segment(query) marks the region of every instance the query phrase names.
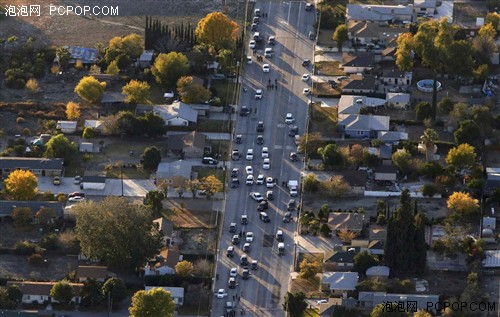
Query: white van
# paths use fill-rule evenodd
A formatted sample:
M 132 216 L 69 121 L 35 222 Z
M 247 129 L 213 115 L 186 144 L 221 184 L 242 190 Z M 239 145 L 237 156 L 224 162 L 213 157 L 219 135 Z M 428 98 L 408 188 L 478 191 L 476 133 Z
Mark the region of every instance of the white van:
M 255 32 L 253 36 L 253 39 L 258 42 L 262 40 L 259 32 Z
M 271 48 L 265 48 L 264 56 L 270 58 L 273 56 L 273 49 Z

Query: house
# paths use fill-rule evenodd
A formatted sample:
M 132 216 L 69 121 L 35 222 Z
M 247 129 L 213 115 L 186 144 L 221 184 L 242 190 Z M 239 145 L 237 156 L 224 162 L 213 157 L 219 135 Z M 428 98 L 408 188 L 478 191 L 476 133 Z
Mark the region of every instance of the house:
M 169 247 L 174 244 L 173 243 L 173 239 L 174 229 L 173 222 L 170 221 L 163 217 L 161 217 L 154 220 L 153 219 L 153 223 L 156 225 L 162 236 L 162 245 L 165 247 Z
M 99 151 L 99 147 L 95 146 L 94 145 L 92 142 L 81 142 L 79 145 L 79 152 L 88 153 L 100 152 Z
M 378 147 L 369 147 L 368 146 L 367 151 L 369 154 L 377 156 L 379 159 L 386 160 L 390 160 L 392 155 L 392 147 L 388 145 L 384 144 L 382 144 Z
M 393 46 L 391 46 L 386 48 L 382 51 L 380 59 L 381 58 L 382 61 L 390 61 L 394 62 L 396 59 L 396 57 L 397 47 Z
M 433 16 L 436 11 L 437 5 L 437 1 L 435 0 L 414 0 L 413 7 L 414 11 L 417 15 L 418 16 Z
M 377 139 L 381 140 L 383 143 L 388 144 L 397 144 L 402 140 L 408 140 L 408 133 L 406 132 L 392 131 L 379 131 L 378 134 Z
M 410 94 L 406 93 L 397 93 L 390 92 L 386 93 L 386 106 L 391 107 L 403 109 L 407 108 L 410 104 Z
M 360 251 L 366 251 L 371 254 L 376 255 L 383 255 L 384 253 L 384 242 L 381 240 L 375 240 L 357 239 L 353 239 L 351 242 L 350 246 L 353 247 L 359 248 Z
M 54 201 L 14 201 L 0 200 L 0 220 L 4 219 L 11 218 L 11 215 L 14 208 L 29 208 L 32 212 L 33 216 L 42 208 L 49 208 L 54 210 L 57 217 L 61 217 L 63 214 L 63 203 Z
M 39 158 L 17 157 L 0 157 L 0 168 L 1 174 L 5 176 L 10 174 L 12 171 L 20 169 L 23 170 L 28 170 L 38 176 L 62 176 L 64 159 L 60 158 Z
M 204 151 L 206 144 L 206 135 L 197 131 L 193 131 L 185 134 L 173 134 L 168 136 L 167 145 L 167 149 L 179 154 L 184 158 L 202 158 L 204 155 Z
M 156 173 L 156 177 L 159 179 L 167 180 L 170 186 L 175 188 L 184 186 L 188 180 L 193 179 L 193 175 L 191 170 L 192 166 L 192 163 L 187 161 L 181 160 L 165 163 L 159 163 Z
M 380 78 L 383 84 L 387 85 L 391 85 L 398 86 L 398 87 L 403 86 L 407 87 L 412 85 L 412 80 L 413 74 L 412 72 L 408 72 L 400 71 L 399 69 L 395 68 L 392 68 L 388 69 L 384 69 Z
M 377 81 L 374 75 L 351 75 L 350 78 L 351 79 L 342 89 L 342 94 L 374 94 L 377 90 Z
M 346 21 L 368 21 L 382 23 L 407 22 L 413 22 L 413 6 L 411 5 L 403 6 L 405 5 L 389 5 L 347 4 L 346 9 Z
M 490 193 L 496 188 L 500 188 L 500 167 L 486 167 L 486 177 L 485 192 Z
M 351 248 L 348 250 L 329 250 L 324 252 L 324 260 L 325 264 L 333 264 L 337 270 L 348 271 L 354 269 L 354 256 L 360 251 L 355 248 Z
M 77 125 L 77 121 L 57 121 L 56 128 L 57 129 L 61 131 L 63 133 L 72 133 L 76 132 Z
M 364 194 L 365 189 L 368 178 L 367 171 L 345 170 L 341 172 L 339 172 L 339 174 L 344 177 L 343 178 L 350 186 L 350 193 L 356 195 L 360 195 Z
M 393 181 L 393 182 L 397 180 L 397 174 L 398 170 L 396 166 L 392 165 L 381 165 L 376 167 L 374 171 L 375 173 L 375 181 Z
M 83 176 L 82 179 L 81 188 L 84 189 L 104 190 L 106 181 L 106 177 L 104 176 Z
M 386 116 L 362 115 L 349 114 L 347 115 L 338 115 L 338 124 L 339 128 L 347 137 L 356 138 L 375 138 L 379 131 L 389 131 L 389 125 L 390 117 Z
M 178 262 L 182 260 L 182 255 L 180 255 L 177 246 L 172 248 L 165 248 L 153 259 L 149 260 L 143 268 L 145 276 L 156 275 L 160 275 L 175 274 L 175 267 Z
M 171 295 L 177 307 L 182 306 L 183 306 L 184 302 L 184 288 L 182 287 L 167 287 L 149 286 L 145 286 L 145 291 L 148 291 L 154 288 L 161 288 L 171 293 Z
M 322 276 L 321 289 L 323 291 L 329 292 L 334 295 L 341 295 L 346 292 L 355 290 L 355 288 L 358 282 L 359 276 L 357 272 L 324 272 Z
M 374 56 L 371 52 L 365 52 L 363 53 L 343 53 L 342 58 L 342 67 L 345 73 L 349 74 L 356 73 L 362 73 L 366 71 L 369 71 L 373 69 L 375 65 Z
M 495 269 L 499 269 L 500 267 L 500 250 L 485 250 L 485 258 L 482 262 L 483 269 L 484 268 Z
M 86 128 L 88 127 L 93 129 L 97 131 L 102 131 L 103 127 L 103 122 L 99 120 L 85 120 L 84 123 L 84 128 Z
M 385 25 L 376 22 L 360 21 L 349 21 L 347 25 L 348 29 L 348 36 L 352 43 L 353 44 L 362 45 L 366 45 L 370 48 L 378 48 L 381 46 L 397 46 L 396 40 L 400 34 L 407 33 L 408 29 L 401 27 L 397 27 Z
M 77 62 L 78 61 L 82 63 L 83 64 L 94 64 L 97 62 L 98 56 L 98 50 L 94 48 L 88 48 L 76 46 L 66 46 L 65 48 L 67 49 L 70 55 L 70 57 L 69 64 L 73 64 Z
M 180 102 L 175 102 L 170 105 L 138 105 L 136 108 L 136 116 L 142 115 L 148 112 L 152 112 L 158 115 L 165 121 L 165 125 L 170 126 L 188 126 L 191 124 L 196 124 L 198 117 L 198 112 L 192 108 L 188 105 Z
M 140 56 L 138 62 L 139 67 L 142 68 L 146 68 L 150 66 L 152 62 L 154 53 L 154 50 L 144 50 L 142 54 Z
M 79 282 L 84 282 L 88 280 L 89 279 L 93 279 L 99 282 L 104 282 L 108 277 L 108 270 L 106 266 L 81 266 L 81 265 L 77 267 L 76 274 L 76 278 L 77 278 Z
M 373 266 L 369 268 L 368 268 L 366 272 L 366 276 L 369 278 L 375 278 L 386 279 L 389 277 L 390 273 L 390 268 L 386 266 Z
M 439 303 L 439 295 L 421 294 L 388 294 L 384 292 L 359 292 L 358 299 L 360 309 L 364 309 L 370 311 L 378 304 L 395 303 L 401 305 L 404 307 L 415 307 L 415 310 L 426 310 L 430 312 L 436 313 L 438 308 L 442 306 Z
M 330 228 L 333 232 L 337 232 L 343 229 L 346 229 L 360 234 L 365 227 L 368 222 L 368 218 L 365 214 L 361 213 L 339 212 L 334 212 L 329 214 L 328 224 Z
M 41 304 L 56 303 L 59 302 L 50 296 L 50 292 L 52 288 L 56 282 L 36 282 L 26 281 L 22 282 L 14 281 L 7 281 L 7 286 L 16 285 L 19 287 L 23 295 L 22 298 L 22 304 Z M 72 302 L 78 305 L 81 301 L 81 291 L 83 287 L 83 283 L 69 283 L 73 288 L 74 292 L 74 296 L 71 301 Z
M 101 99 L 101 105 L 106 106 L 119 106 L 124 104 L 125 102 L 126 97 L 123 93 L 119 92 L 105 91 L 104 92 Z
M 365 108 L 366 109 L 370 109 L 372 110 L 385 105 L 385 99 L 373 98 L 364 96 L 348 95 L 342 95 L 338 103 L 338 114 L 359 114 L 361 109 Z
M 483 217 L 482 220 L 482 227 L 481 236 L 483 240 L 487 243 L 495 243 L 496 241 L 496 231 L 495 233 L 496 225 L 496 218 L 492 217 Z

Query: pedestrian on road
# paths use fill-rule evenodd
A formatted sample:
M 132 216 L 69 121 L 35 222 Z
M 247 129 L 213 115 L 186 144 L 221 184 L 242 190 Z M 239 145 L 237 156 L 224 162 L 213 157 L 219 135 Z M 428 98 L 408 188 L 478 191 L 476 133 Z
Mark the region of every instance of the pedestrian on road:
M 282 182 L 282 187 L 284 187 L 285 186 L 285 182 L 283 180 Z
M 235 295 L 233 295 L 233 302 L 235 299 Z

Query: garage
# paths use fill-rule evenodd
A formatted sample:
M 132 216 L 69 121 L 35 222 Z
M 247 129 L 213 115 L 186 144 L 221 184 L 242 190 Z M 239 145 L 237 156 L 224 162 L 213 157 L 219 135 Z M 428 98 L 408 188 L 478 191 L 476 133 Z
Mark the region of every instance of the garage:
M 90 189 L 97 190 L 104 190 L 106 178 L 103 176 L 83 176 L 81 185 L 81 189 L 85 189 L 86 190 Z

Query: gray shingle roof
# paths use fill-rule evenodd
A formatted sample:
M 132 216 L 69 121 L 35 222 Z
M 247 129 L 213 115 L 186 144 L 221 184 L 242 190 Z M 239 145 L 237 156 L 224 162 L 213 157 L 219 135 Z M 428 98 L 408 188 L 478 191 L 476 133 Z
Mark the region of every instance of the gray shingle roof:
M 348 53 L 344 53 L 342 57 L 343 67 L 374 67 L 375 63 L 374 56 L 372 53 L 360 53 L 354 54 Z
M 385 131 L 389 130 L 389 125 L 390 117 L 386 116 L 362 115 L 358 115 L 351 114 L 347 115 L 339 115 L 338 125 L 345 126 L 345 130 L 360 131 Z
M 347 4 L 346 11 L 346 16 L 347 20 L 374 21 L 391 21 L 398 16 L 411 16 L 413 13 L 413 5 L 404 6 L 400 5 L 398 6 L 392 5 L 375 5 L 353 4 Z
M 63 203 L 59 202 L 51 201 L 14 201 L 0 200 L 0 217 L 5 216 L 10 216 L 13 209 L 17 207 L 22 208 L 26 208 L 26 207 L 31 209 L 32 213 L 35 213 L 43 207 L 50 208 L 54 210 L 58 216 L 61 216 L 63 211 Z
M 38 158 L 16 157 L 0 157 L 0 169 L 28 169 L 33 170 L 37 169 L 42 170 L 59 170 L 63 168 L 64 159 L 60 158 L 54 158 L 50 159 L 46 158 Z

